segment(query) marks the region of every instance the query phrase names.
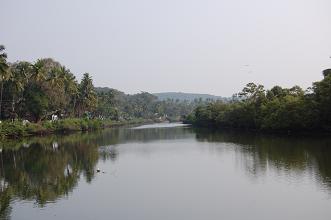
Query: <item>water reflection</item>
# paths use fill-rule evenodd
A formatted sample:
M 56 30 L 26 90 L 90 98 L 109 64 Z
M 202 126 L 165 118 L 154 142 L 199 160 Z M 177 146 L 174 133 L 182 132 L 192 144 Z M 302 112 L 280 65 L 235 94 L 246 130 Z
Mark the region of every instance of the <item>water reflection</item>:
M 22 147 L 14 150 L 4 149 L 1 155 L 1 213 L 1 217 L 7 217 L 10 212 L 10 202 L 12 199 L 29 200 L 34 200 L 39 206 L 43 206 L 48 202 L 54 202 L 58 198 L 64 196 L 68 196 L 70 192 L 74 189 L 81 175 L 85 177 L 86 181 L 90 182 L 94 176 L 94 167 L 98 159 L 97 145 L 84 142 L 74 138 L 68 140 L 66 139 L 56 142 L 46 139 L 42 139 L 38 142 L 30 143 L 28 147 Z
M 116 160 L 118 154 L 116 145 L 120 143 L 135 142 L 148 142 L 158 140 L 165 140 L 189 137 L 193 137 L 192 132 L 187 129 L 173 128 L 144 129 L 111 129 L 100 132 L 80 134 L 76 134 L 67 136 L 55 136 L 18 141 L 8 141 L 0 144 L 1 167 L 0 174 L 0 215 L 1 219 L 5 219 L 9 217 L 11 208 L 9 203 L 15 199 L 33 201 L 41 207 L 50 202 L 55 202 L 59 197 L 68 196 L 77 185 L 79 178 L 84 177 L 87 182 L 91 182 L 95 175 L 96 171 L 95 167 L 98 160 Z
M 311 137 L 285 136 L 265 135 L 250 133 L 241 133 L 235 132 L 200 129 L 195 129 L 196 139 L 201 142 L 218 143 L 229 143 L 234 144 L 232 150 L 235 150 L 244 170 L 255 178 L 260 177 L 271 169 L 281 175 L 294 175 L 293 178 L 296 179 L 301 175 L 308 172 L 323 187 L 331 191 L 331 161 L 329 158 L 331 154 L 331 138 L 323 137 Z
M 197 141 L 201 143 L 210 143 L 207 147 L 221 153 L 225 150 L 234 151 L 241 168 L 252 178 L 259 178 L 271 169 L 277 172 L 286 173 L 294 173 L 295 177 L 305 172 L 310 172 L 319 183 L 331 192 L 331 161 L 329 157 L 331 153 L 331 138 L 306 138 L 266 136 L 253 134 L 195 129 L 187 127 L 171 127 L 168 128 L 130 129 L 122 128 L 105 130 L 93 133 L 77 134 L 66 136 L 53 136 L 41 138 L 31 138 L 27 140 L 5 142 L 0 144 L 1 167 L 0 172 L 0 219 L 9 219 L 11 214 L 11 202 L 15 200 L 34 201 L 40 208 L 51 202 L 56 202 L 59 198 L 68 197 L 73 190 L 78 186 L 80 178 L 91 184 L 96 174 L 96 165 L 99 160 L 105 161 L 109 160 L 116 161 L 121 153 L 119 145 L 127 143 L 144 143 L 156 141 L 169 141 L 178 140 Z M 199 147 L 206 147 L 205 144 Z

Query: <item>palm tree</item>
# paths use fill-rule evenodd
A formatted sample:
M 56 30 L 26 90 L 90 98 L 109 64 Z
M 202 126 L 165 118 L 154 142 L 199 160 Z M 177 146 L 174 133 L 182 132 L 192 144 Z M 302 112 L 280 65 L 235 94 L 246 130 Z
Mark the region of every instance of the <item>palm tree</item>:
M 7 54 L 4 52 L 5 48 L 3 45 L 0 45 L 0 78 L 1 82 L 0 97 L 0 120 L 2 117 L 2 111 L 3 87 L 4 82 L 10 77 L 10 72 L 8 71 L 8 67 L 9 67 L 6 60 L 7 58 Z
M 45 75 L 44 69 L 43 71 L 44 64 L 43 60 L 38 59 L 35 63 L 35 64 L 32 65 L 32 73 L 31 78 L 35 80 L 36 82 L 40 82 L 44 80 L 45 80 L 46 76 Z
M 7 54 L 4 52 L 5 48 L 3 45 L 0 45 L 0 71 L 1 71 L 0 73 L 4 73 L 8 67 L 6 60 L 7 58 Z
M 62 76 L 64 80 L 64 87 L 66 94 L 70 94 L 70 98 L 69 105 L 70 111 L 73 113 L 76 107 L 76 103 L 78 98 L 79 91 L 78 93 L 78 84 L 74 75 L 67 69 L 64 66 L 60 68 L 61 77 Z
M 47 80 L 50 84 L 52 86 L 57 88 L 61 88 L 63 83 L 63 81 L 64 81 L 59 68 L 52 68 L 48 74 Z
M 11 76 L 8 80 L 13 89 L 12 94 L 12 113 L 15 113 L 15 104 L 19 103 L 23 98 L 23 91 L 28 82 L 29 76 L 30 71 L 31 73 L 31 64 L 27 62 L 17 62 L 19 63 L 14 63 L 10 68 Z M 15 102 L 15 97 L 18 97 L 16 101 Z

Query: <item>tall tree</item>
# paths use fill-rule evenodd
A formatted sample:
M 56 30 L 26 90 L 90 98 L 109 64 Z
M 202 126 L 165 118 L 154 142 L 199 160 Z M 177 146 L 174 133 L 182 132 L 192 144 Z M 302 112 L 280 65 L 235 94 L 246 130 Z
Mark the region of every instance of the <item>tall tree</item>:
M 97 98 L 96 93 L 94 89 L 92 78 L 90 77 L 89 73 L 85 73 L 83 77 L 79 86 L 79 90 L 78 103 L 77 108 L 78 106 L 78 116 L 82 116 L 82 113 L 86 111 L 92 112 L 96 107 L 97 105 Z
M 23 92 L 28 83 L 30 74 L 31 72 L 31 64 L 28 62 L 23 62 L 25 61 L 21 62 L 17 62 L 11 65 L 9 69 L 11 73 L 11 75 L 7 83 L 7 88 L 10 92 L 12 102 L 11 103 L 11 113 L 12 117 L 10 118 L 16 118 L 17 114 L 15 110 L 15 106 L 19 103 L 23 101 Z
M 25 113 L 36 122 L 40 122 L 46 115 L 47 117 L 47 110 L 50 102 L 51 102 L 48 97 L 43 90 L 42 87 L 34 83 L 35 84 L 29 84 L 28 87 L 25 92 L 24 97 L 26 101 L 24 106 L 26 111 Z
M 46 76 L 45 77 L 45 73 L 43 69 L 44 65 L 44 62 L 40 59 L 38 59 L 32 66 L 32 73 L 31 78 L 37 82 L 41 82 L 41 81 L 45 80 Z
M 314 101 L 316 102 L 320 117 L 320 123 L 324 128 L 325 129 L 331 130 L 331 74 L 327 74 L 328 70 L 326 70 L 322 73 L 324 74 L 324 78 L 322 81 L 316 82 L 313 84 L 314 96 Z
M 1 82 L 0 95 L 0 120 L 2 117 L 2 108 L 3 94 L 3 90 L 4 82 L 9 79 L 10 75 L 10 73 L 8 70 L 7 58 L 7 54 L 4 52 L 5 48 L 3 45 L 0 45 L 0 78 Z
M 69 72 L 71 71 L 63 66 L 59 69 L 60 74 L 63 79 L 64 87 L 65 94 L 67 94 L 68 104 L 67 109 L 66 109 L 69 114 L 71 114 L 74 112 L 76 104 L 78 97 L 78 84 L 75 77 L 71 72 Z

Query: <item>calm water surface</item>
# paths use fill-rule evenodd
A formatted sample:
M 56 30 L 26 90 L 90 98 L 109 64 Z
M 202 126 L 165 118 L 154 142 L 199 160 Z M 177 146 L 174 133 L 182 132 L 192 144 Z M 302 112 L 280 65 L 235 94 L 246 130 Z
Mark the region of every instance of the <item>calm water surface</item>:
M 66 219 L 167 220 L 171 220 L 268 219 L 331 219 L 331 138 L 305 138 L 265 136 L 221 131 L 199 130 L 176 124 L 158 124 L 131 128 L 123 128 L 111 129 L 94 133 L 38 138 L 1 144 L 0 219 L 20 219 L 25 220 Z

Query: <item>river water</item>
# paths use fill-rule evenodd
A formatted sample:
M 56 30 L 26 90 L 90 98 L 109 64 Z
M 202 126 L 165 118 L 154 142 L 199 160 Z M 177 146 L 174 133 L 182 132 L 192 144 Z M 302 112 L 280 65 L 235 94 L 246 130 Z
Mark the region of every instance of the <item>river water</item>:
M 305 219 L 310 220 L 331 219 L 331 138 L 322 137 L 301 137 L 269 136 L 237 132 L 196 129 L 178 124 L 156 124 L 144 126 L 116 128 L 90 133 L 32 138 L 25 140 L 1 143 L 0 219 L 45 220 L 59 219 L 63 220 L 68 219 L 165 220 L 188 220 L 251 219 L 255 220 L 276 219 Z

